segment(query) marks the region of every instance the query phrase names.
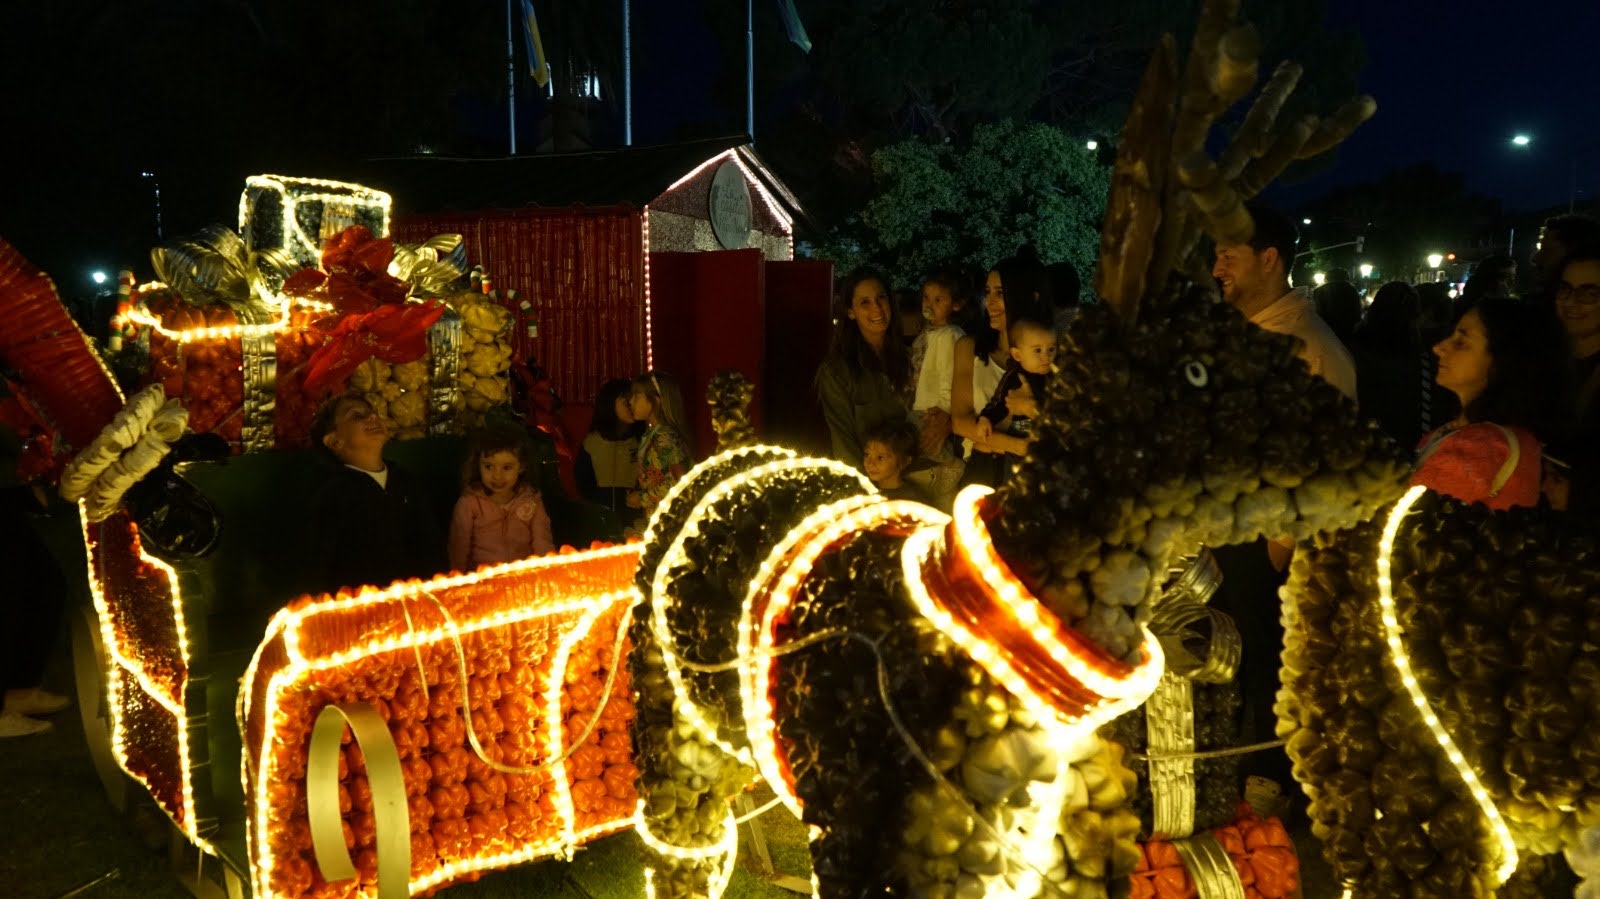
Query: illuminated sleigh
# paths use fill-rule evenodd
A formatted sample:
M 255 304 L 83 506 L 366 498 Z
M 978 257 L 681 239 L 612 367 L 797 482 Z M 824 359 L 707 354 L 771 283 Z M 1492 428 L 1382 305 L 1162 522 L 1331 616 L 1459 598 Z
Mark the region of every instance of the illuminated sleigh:
M 192 844 L 227 863 L 223 879 L 233 893 L 246 875 L 256 896 L 342 895 L 383 882 L 383 894 L 424 891 L 486 871 L 569 853 L 590 839 L 631 825 L 635 801 L 628 729 L 632 716 L 619 636 L 638 547 L 624 546 L 533 559 L 462 575 L 297 600 L 274 614 L 259 642 L 244 648 L 231 636 L 209 561 L 171 564 L 144 552 L 133 519 L 124 510 L 83 528 L 103 652 L 110 742 L 116 763 L 142 785 Z

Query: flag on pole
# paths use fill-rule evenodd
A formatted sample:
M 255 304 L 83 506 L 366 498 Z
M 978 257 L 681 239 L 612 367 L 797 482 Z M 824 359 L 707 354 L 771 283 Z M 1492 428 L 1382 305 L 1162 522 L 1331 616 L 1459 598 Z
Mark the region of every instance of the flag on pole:
M 812 48 L 812 43 L 798 14 L 793 0 L 778 0 L 779 13 L 784 25 L 788 39 L 804 52 L 809 53 Z
M 523 37 L 532 78 L 537 85 L 542 88 L 547 86 L 550 80 L 550 72 L 548 60 L 544 52 L 535 14 L 531 0 L 522 0 L 524 15 Z

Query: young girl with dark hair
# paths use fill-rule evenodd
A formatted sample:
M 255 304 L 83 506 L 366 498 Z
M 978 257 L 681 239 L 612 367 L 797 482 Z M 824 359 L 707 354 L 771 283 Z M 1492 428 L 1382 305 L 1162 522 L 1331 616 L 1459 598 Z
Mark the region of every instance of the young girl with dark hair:
M 1540 498 L 1543 443 L 1558 436 L 1569 409 L 1569 380 L 1560 325 L 1547 308 L 1511 299 L 1492 298 L 1479 301 L 1461 316 L 1453 333 L 1433 348 L 1439 360 L 1437 383 L 1458 396 L 1463 410 L 1455 420 L 1425 437 L 1413 482 L 1466 502 L 1479 502 L 1500 510 L 1537 504 Z
M 530 454 L 526 435 L 508 430 L 484 430 L 470 437 L 468 456 L 462 471 L 463 491 L 452 516 L 449 539 L 449 561 L 454 571 L 470 571 L 484 565 L 502 563 L 551 552 L 554 548 L 550 520 L 539 492 L 531 483 Z
M 893 329 L 896 321 L 888 278 L 871 269 L 861 269 L 848 276 L 841 286 L 835 306 L 835 327 L 829 351 L 818 371 L 814 384 L 830 434 L 833 457 L 852 466 L 861 467 L 866 433 L 887 422 L 909 420 L 906 398 L 911 373 L 906 349 Z
M 634 379 L 630 399 L 633 420 L 647 423 L 647 429 L 641 441 L 638 455 L 636 488 L 627 495 L 627 506 L 641 510 L 645 520 L 692 464 L 692 452 L 687 435 L 687 420 L 681 393 L 673 380 L 664 374 L 651 372 Z

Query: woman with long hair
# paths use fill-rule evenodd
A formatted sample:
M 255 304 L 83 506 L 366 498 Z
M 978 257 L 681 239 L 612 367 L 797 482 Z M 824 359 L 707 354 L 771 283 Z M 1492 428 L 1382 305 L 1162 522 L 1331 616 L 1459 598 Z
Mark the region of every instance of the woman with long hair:
M 998 486 L 1003 480 L 1006 447 L 980 433 L 977 414 L 989 403 L 1011 360 L 1009 326 L 1019 320 L 1052 321 L 1047 315 L 1049 291 L 1044 267 L 1027 251 L 997 263 L 985 276 L 983 296 L 983 316 L 974 332 L 956 342 L 951 393 L 951 429 L 963 438 L 968 461 L 964 482 Z M 1037 416 L 1037 408 L 1023 408 L 1028 402 L 1036 405 L 1039 398 L 1033 398 L 1010 410 L 1012 414 Z
M 583 498 L 628 517 L 632 515 L 626 504 L 626 493 L 637 485 L 637 459 L 640 441 L 647 426 L 633 418 L 631 401 L 633 382 L 629 379 L 614 379 L 603 384 L 597 393 L 589 431 L 581 443 L 575 464 L 575 479 Z
M 1421 302 L 1415 288 L 1403 282 L 1389 282 L 1380 288 L 1357 328 L 1350 347 L 1356 364 L 1358 400 L 1362 412 L 1377 422 L 1382 430 L 1403 446 L 1415 447 L 1424 434 L 1456 416 L 1460 406 L 1453 395 L 1435 383 L 1436 357 L 1421 341 Z
M 815 387 L 830 434 L 833 458 L 859 468 L 862 464 L 866 434 L 888 421 L 909 420 L 908 398 L 910 374 L 908 354 L 898 332 L 898 322 L 887 277 L 871 268 L 854 270 L 842 283 L 835 304 L 833 337 L 826 356 L 817 373 Z
M 1439 360 L 1437 383 L 1457 396 L 1463 409 L 1458 417 L 1425 437 L 1413 482 L 1466 502 L 1478 502 L 1500 510 L 1537 504 L 1540 498 L 1543 444 L 1558 437 L 1570 412 L 1570 380 L 1561 326 L 1548 309 L 1506 298 L 1487 298 L 1467 308 L 1451 334 L 1433 348 Z

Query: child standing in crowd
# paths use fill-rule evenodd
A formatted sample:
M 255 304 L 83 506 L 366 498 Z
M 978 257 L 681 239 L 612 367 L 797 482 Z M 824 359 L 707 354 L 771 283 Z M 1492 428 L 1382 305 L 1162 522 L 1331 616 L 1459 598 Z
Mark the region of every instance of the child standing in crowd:
M 950 413 L 956 342 L 966 335 L 955 321 L 965 306 L 966 291 L 961 277 L 953 272 L 942 271 L 929 276 L 921 290 L 924 327 L 913 344 L 911 358 L 911 383 L 913 390 L 913 417 L 921 431 L 921 453 L 932 463 L 929 487 L 940 508 L 949 508 L 959 483 L 963 467 L 950 441 L 951 427 Z
M 915 458 L 918 440 L 916 431 L 908 422 L 888 422 L 870 430 L 864 439 L 863 467 L 867 476 L 884 496 L 891 499 L 908 500 L 929 504 L 929 496 L 920 487 L 904 479 L 904 474 Z
M 1004 450 L 1011 463 L 1024 453 L 1032 434 L 1032 420 L 1038 415 L 1039 403 L 1043 400 L 1056 348 L 1053 328 L 1031 319 L 1020 319 L 1009 326 L 1011 362 L 989 402 L 979 414 L 977 426 L 981 438 Z
M 469 571 L 488 564 L 496 564 L 548 553 L 554 549 L 550 520 L 539 491 L 530 484 L 527 440 L 521 434 L 487 430 L 474 435 L 463 470 L 463 492 L 455 508 L 449 533 L 449 562 L 456 571 Z
M 675 383 L 664 374 L 650 373 L 635 379 L 630 402 L 633 420 L 647 423 L 648 428 L 639 445 L 637 488 L 628 494 L 627 502 L 630 507 L 642 510 L 645 521 L 674 484 L 690 467 L 692 456 L 686 434 L 687 420 L 681 395 Z

